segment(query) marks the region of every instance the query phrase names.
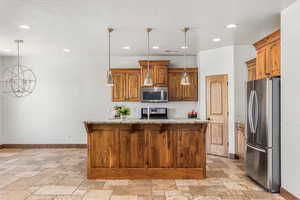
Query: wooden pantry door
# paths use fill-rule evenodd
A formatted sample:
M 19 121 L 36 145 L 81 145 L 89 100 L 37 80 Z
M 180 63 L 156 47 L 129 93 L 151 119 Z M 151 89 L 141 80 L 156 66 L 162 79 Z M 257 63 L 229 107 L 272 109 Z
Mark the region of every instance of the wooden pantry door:
M 206 76 L 206 110 L 207 118 L 209 121 L 207 132 L 206 142 L 207 148 L 207 153 L 222 156 L 228 156 L 228 75 L 219 75 L 215 76 Z

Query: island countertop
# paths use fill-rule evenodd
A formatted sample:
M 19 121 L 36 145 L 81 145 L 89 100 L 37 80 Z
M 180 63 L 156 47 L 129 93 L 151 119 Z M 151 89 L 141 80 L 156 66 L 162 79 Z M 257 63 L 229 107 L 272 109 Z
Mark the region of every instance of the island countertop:
M 129 118 L 125 120 L 119 119 L 113 119 L 94 121 L 84 121 L 85 124 L 207 124 L 208 122 L 207 120 L 195 119 L 180 118 L 164 119 L 145 119 L 133 118 Z

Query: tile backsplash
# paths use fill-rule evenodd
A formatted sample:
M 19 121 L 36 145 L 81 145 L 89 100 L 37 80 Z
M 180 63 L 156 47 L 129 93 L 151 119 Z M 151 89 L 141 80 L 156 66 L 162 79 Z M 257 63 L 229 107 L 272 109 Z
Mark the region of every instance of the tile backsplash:
M 113 102 L 111 107 L 116 106 L 125 106 L 130 108 L 131 109 L 131 113 L 130 117 L 136 118 L 140 118 L 140 116 L 141 108 L 145 108 L 149 107 L 152 108 L 167 107 L 168 109 L 168 117 L 171 118 L 187 118 L 187 112 L 194 110 L 198 112 L 198 116 L 200 116 L 199 113 L 199 106 L 198 102 L 178 102 L 158 103 L 151 103 L 131 102 Z

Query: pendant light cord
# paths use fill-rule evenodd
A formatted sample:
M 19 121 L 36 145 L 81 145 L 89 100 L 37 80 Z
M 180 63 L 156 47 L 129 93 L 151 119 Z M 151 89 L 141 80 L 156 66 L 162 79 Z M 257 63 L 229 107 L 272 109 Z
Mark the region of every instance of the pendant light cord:
M 187 63 L 186 62 L 186 54 L 187 44 L 187 40 L 186 33 L 187 35 L 187 31 L 186 28 L 184 32 L 185 34 L 184 49 L 184 72 L 186 72 Z
M 147 29 L 147 47 L 148 51 L 147 49 L 147 53 L 148 65 L 147 70 L 148 74 L 150 70 L 150 44 L 149 39 L 150 35 L 149 37 L 150 33 L 149 35 L 150 29 Z
M 111 32 L 109 29 L 109 35 L 108 33 L 109 37 L 109 46 L 108 44 L 109 48 L 109 72 L 111 68 Z

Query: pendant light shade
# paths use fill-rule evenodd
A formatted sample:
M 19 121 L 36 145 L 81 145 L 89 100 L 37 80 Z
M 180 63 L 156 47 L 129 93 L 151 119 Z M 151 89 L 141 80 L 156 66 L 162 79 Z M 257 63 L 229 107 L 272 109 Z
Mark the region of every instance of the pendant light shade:
M 113 86 L 113 81 L 111 69 L 111 32 L 115 29 L 109 28 L 108 29 L 108 34 L 109 46 L 108 44 L 109 50 L 108 48 L 109 52 L 109 68 L 107 72 L 106 79 L 106 85 L 109 86 Z
M 190 85 L 190 81 L 189 76 L 187 72 L 184 72 L 182 76 L 180 84 L 183 85 Z
M 184 48 L 185 46 L 184 51 L 184 71 L 182 75 L 180 84 L 186 86 L 186 85 L 190 85 L 190 81 L 189 76 L 186 69 L 187 66 L 186 61 L 186 57 L 187 41 L 186 37 L 187 31 L 190 29 L 187 27 L 183 29 L 184 35 Z
M 113 82 L 112 73 L 110 69 L 108 72 L 107 70 L 107 74 L 106 81 L 107 79 L 106 84 L 108 86 L 113 86 Z
M 147 71 L 144 81 L 144 86 L 153 86 L 153 82 L 152 77 L 150 73 L 150 48 L 149 35 L 152 30 L 151 28 L 146 28 L 147 36 L 147 55 L 148 59 L 146 60 L 148 60 L 147 67 Z

